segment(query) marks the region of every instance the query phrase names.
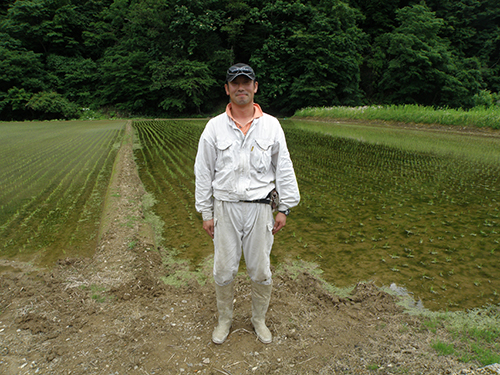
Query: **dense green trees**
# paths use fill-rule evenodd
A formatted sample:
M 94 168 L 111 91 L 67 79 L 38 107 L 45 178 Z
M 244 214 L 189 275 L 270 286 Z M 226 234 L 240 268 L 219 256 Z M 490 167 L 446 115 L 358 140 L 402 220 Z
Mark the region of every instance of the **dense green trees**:
M 424 3 L 405 7 L 396 11 L 396 20 L 398 24 L 391 32 L 385 33 L 375 39 L 375 54 L 371 61 L 377 78 L 378 97 L 383 102 L 399 104 L 405 103 L 430 105 L 443 104 L 456 107 L 473 105 L 473 95 L 480 91 L 481 77 L 478 67 L 478 61 L 473 59 L 462 59 L 456 55 L 448 40 L 442 38 L 439 34 L 444 24 L 443 20 L 436 17 Z
M 335 104 L 355 105 L 362 103 L 362 94 L 359 88 L 359 66 L 362 59 L 361 53 L 365 43 L 364 33 L 355 25 L 361 14 L 344 3 L 331 1 L 307 2 L 298 1 L 279 1 L 267 3 L 262 10 L 260 19 L 256 20 L 263 28 L 261 43 L 257 46 L 251 56 L 250 61 L 257 71 L 263 88 L 263 96 L 266 103 L 277 110 L 292 112 L 299 108 L 307 106 L 325 106 Z
M 220 110 L 227 100 L 222 87 L 227 67 L 234 62 L 250 62 L 257 72 L 260 88 L 257 99 L 270 112 L 287 114 L 306 106 L 353 105 L 376 103 L 414 103 L 439 106 L 469 107 L 475 104 L 491 103 L 500 87 L 500 4 L 494 0 L 429 0 L 425 2 L 405 0 L 271 0 L 9 0 L 0 4 L 0 120 L 79 116 L 76 108 L 110 109 L 125 114 L 161 116 L 207 114 Z
M 359 25 L 370 37 L 370 47 L 364 52 L 365 60 L 362 66 L 362 87 L 368 98 L 377 103 L 414 103 L 438 106 L 467 107 L 480 104 L 493 103 L 499 92 L 500 74 L 500 3 L 495 0 L 429 0 L 425 1 L 393 0 L 352 0 L 366 17 Z

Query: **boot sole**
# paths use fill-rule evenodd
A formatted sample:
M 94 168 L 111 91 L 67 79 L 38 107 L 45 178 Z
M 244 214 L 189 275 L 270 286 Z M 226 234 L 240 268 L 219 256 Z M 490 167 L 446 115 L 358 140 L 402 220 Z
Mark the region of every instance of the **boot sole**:
M 269 344 L 272 343 L 272 338 L 268 341 L 261 338 L 262 337 L 257 336 L 259 340 L 260 341 L 265 344 Z

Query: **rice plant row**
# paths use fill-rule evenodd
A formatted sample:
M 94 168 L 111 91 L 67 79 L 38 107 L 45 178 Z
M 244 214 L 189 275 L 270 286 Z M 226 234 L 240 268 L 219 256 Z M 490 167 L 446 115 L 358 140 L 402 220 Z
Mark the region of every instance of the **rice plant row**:
M 91 254 L 95 247 L 96 235 L 98 231 L 103 201 L 123 128 L 124 122 L 104 123 L 82 123 L 78 122 L 60 123 L 44 123 L 0 124 L 2 135 L 1 142 L 7 145 L 0 153 L 0 208 L 0 254 L 5 257 L 16 257 L 28 260 L 38 259 L 41 264 L 49 264 L 67 253 L 72 256 Z
M 276 236 L 272 256 L 275 266 L 284 260 L 302 259 L 319 263 L 327 280 L 338 286 L 350 286 L 358 281 L 370 279 L 385 285 L 395 283 L 406 288 L 430 308 L 464 308 L 499 302 L 500 282 L 499 272 L 500 232 L 499 202 L 500 198 L 500 165 L 446 154 L 416 151 L 402 147 L 389 146 L 346 137 L 338 137 L 300 129 L 289 121 L 282 121 L 299 182 L 302 199 L 300 205 L 293 210 L 284 230 Z M 173 121 L 143 121 L 134 123 L 141 146 L 135 153 L 142 181 L 159 202 L 154 208 L 165 222 L 165 241 L 168 248 L 196 265 L 212 252 L 209 239 L 201 230 L 201 219 L 194 209 L 194 183 L 193 166 L 199 137 L 206 121 L 177 120 Z
M 210 252 L 207 239 L 201 234 L 202 222 L 194 207 L 194 175 L 193 168 L 197 147 L 198 140 L 206 121 L 188 120 L 171 120 L 167 121 L 135 121 L 134 126 L 140 147 L 136 149 L 135 154 L 140 176 L 148 192 L 152 193 L 157 201 L 154 211 L 161 217 L 165 224 L 164 229 L 165 246 L 175 253 L 184 253 L 185 257 L 191 259 L 194 265 Z
M 319 262 L 328 280 L 340 286 L 352 285 L 355 281 L 372 279 L 388 286 L 394 282 L 410 290 L 429 307 L 460 308 L 499 302 L 500 282 L 498 253 L 500 249 L 499 217 L 500 185 L 500 164 L 474 162 L 469 159 L 414 151 L 305 131 L 290 126 L 286 132 L 304 198 L 288 228 L 289 236 L 281 242 L 289 253 L 291 244 L 296 249 L 302 248 L 300 258 Z

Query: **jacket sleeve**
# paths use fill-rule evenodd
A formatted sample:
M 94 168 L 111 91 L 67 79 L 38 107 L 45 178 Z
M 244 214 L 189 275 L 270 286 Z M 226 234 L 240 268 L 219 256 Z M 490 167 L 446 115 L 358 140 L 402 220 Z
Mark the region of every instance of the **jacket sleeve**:
M 278 209 L 280 211 L 297 206 L 300 200 L 300 195 L 292 161 L 288 150 L 284 133 L 280 124 L 277 134 L 277 141 L 274 146 L 272 161 L 276 169 L 276 178 L 275 182 L 280 201 Z
M 195 207 L 197 211 L 201 213 L 204 221 L 209 220 L 213 218 L 213 190 L 212 185 L 215 174 L 215 162 L 216 158 L 215 145 L 209 134 L 208 126 L 207 126 L 200 138 L 194 167 L 195 179 Z

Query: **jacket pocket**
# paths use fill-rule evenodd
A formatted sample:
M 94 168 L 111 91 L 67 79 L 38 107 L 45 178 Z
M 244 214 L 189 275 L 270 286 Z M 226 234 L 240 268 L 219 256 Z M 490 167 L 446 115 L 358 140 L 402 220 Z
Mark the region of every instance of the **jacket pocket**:
M 269 170 L 271 163 L 272 142 L 268 140 L 262 139 L 255 139 L 251 149 L 250 158 L 251 163 L 253 168 L 259 173 L 265 173 Z
M 219 140 L 216 145 L 216 160 L 215 167 L 216 171 L 220 171 L 227 168 L 231 167 L 233 162 L 232 147 L 233 142 L 229 140 Z

